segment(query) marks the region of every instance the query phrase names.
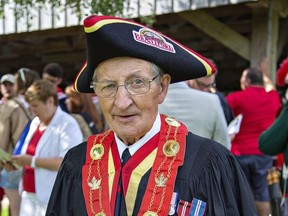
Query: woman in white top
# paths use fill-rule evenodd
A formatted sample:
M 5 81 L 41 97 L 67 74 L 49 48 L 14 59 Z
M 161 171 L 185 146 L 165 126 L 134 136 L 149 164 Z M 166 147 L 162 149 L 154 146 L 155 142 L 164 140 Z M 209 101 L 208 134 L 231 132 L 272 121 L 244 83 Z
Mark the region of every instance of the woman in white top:
M 40 80 L 31 85 L 25 94 L 25 99 L 30 105 L 32 111 L 36 117 L 32 120 L 29 131 L 24 142 L 20 155 L 12 157 L 15 162 L 24 168 L 22 179 L 22 187 L 20 211 L 20 216 L 38 216 L 45 215 L 47 203 L 59 168 L 64 156 L 69 149 L 83 141 L 83 137 L 80 128 L 74 118 L 62 110 L 58 105 L 57 91 L 51 82 L 44 80 Z

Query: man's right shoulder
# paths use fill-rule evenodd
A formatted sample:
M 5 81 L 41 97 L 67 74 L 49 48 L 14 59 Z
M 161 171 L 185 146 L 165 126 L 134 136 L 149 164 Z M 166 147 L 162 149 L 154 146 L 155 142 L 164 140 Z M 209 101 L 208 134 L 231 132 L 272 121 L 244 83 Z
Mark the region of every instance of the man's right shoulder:
M 11 99 L 9 100 L 8 100 L 4 102 L 1 104 L 0 105 L 0 109 L 1 115 L 6 114 L 4 115 L 8 114 L 6 115 L 11 115 L 11 113 L 15 112 L 13 111 L 19 108 L 19 106 L 15 100 Z

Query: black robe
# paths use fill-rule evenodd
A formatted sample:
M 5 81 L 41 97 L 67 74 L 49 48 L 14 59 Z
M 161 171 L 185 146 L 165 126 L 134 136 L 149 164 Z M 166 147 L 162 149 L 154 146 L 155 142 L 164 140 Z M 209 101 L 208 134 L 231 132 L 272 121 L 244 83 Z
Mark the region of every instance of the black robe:
M 174 191 L 178 193 L 180 200 L 191 202 L 194 197 L 207 203 L 205 215 L 228 216 L 250 216 L 257 215 L 253 197 L 248 183 L 245 176 L 233 155 L 223 146 L 209 139 L 203 138 L 189 132 L 186 140 L 187 140 L 184 164 L 179 168 L 176 180 Z M 86 154 L 86 142 L 69 150 L 64 159 L 60 169 L 49 201 L 46 216 L 85 216 L 87 215 L 82 188 L 82 166 L 85 162 Z M 141 205 L 142 198 L 144 194 L 150 172 L 149 170 L 141 180 L 136 199 L 133 215 L 137 215 Z

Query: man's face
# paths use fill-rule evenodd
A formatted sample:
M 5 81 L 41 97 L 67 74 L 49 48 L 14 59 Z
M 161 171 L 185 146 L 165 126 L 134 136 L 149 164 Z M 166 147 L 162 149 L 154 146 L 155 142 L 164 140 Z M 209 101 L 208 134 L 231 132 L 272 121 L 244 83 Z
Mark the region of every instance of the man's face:
M 215 80 L 215 75 L 213 75 L 215 74 L 211 75 L 207 77 L 202 77 L 197 79 L 191 80 L 188 82 L 189 86 L 195 89 L 202 91 L 211 92 L 211 88 L 213 88 Z
M 15 90 L 13 86 L 15 85 L 7 81 L 4 81 L 1 85 L 1 94 L 2 94 L 4 98 L 9 99 L 14 97 L 15 95 Z
M 119 87 L 115 96 L 111 98 L 101 98 L 99 95 L 99 102 L 105 117 L 109 125 L 123 142 L 127 144 L 132 144 L 148 132 L 152 127 L 158 112 L 158 104 L 162 103 L 166 95 L 168 86 L 170 82 L 170 76 L 166 73 L 162 78 L 158 76 L 154 81 L 150 82 L 150 90 L 144 94 L 136 95 L 130 95 L 127 91 L 124 86 Z M 138 78 L 150 80 L 154 78 L 157 74 L 152 70 L 151 63 L 144 60 L 134 58 L 122 57 L 106 60 L 100 64 L 97 69 L 97 76 L 93 78 L 99 82 L 103 82 L 112 81 L 117 83 L 117 85 L 122 85 L 131 79 Z M 161 85 L 159 80 L 159 78 L 161 81 Z
M 245 69 L 242 73 L 240 80 L 240 86 L 242 90 L 244 90 L 248 87 L 249 83 L 248 83 L 246 78 L 248 71 L 246 70 Z
M 57 86 L 62 82 L 62 78 L 52 76 L 49 74 L 44 72 L 42 76 L 42 78 L 49 81 L 56 86 Z

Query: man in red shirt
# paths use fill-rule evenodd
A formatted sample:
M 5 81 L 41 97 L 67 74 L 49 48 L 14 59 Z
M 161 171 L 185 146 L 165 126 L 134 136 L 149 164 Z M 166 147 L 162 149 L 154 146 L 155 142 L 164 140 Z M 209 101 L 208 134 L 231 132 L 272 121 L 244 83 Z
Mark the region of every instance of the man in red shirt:
M 268 170 L 272 165 L 272 158 L 263 154 L 258 147 L 258 139 L 261 133 L 271 125 L 275 119 L 278 110 L 280 106 L 280 99 L 276 90 L 266 91 L 264 86 L 263 75 L 261 71 L 255 68 L 249 68 L 244 70 L 240 81 L 242 90 L 232 93 L 227 96 L 227 101 L 233 111 L 235 116 L 242 114 L 243 116 L 239 132 L 232 141 L 231 151 L 236 157 L 246 175 L 252 189 L 258 212 L 259 215 L 269 215 L 270 211 L 268 186 L 267 183 L 267 176 Z

